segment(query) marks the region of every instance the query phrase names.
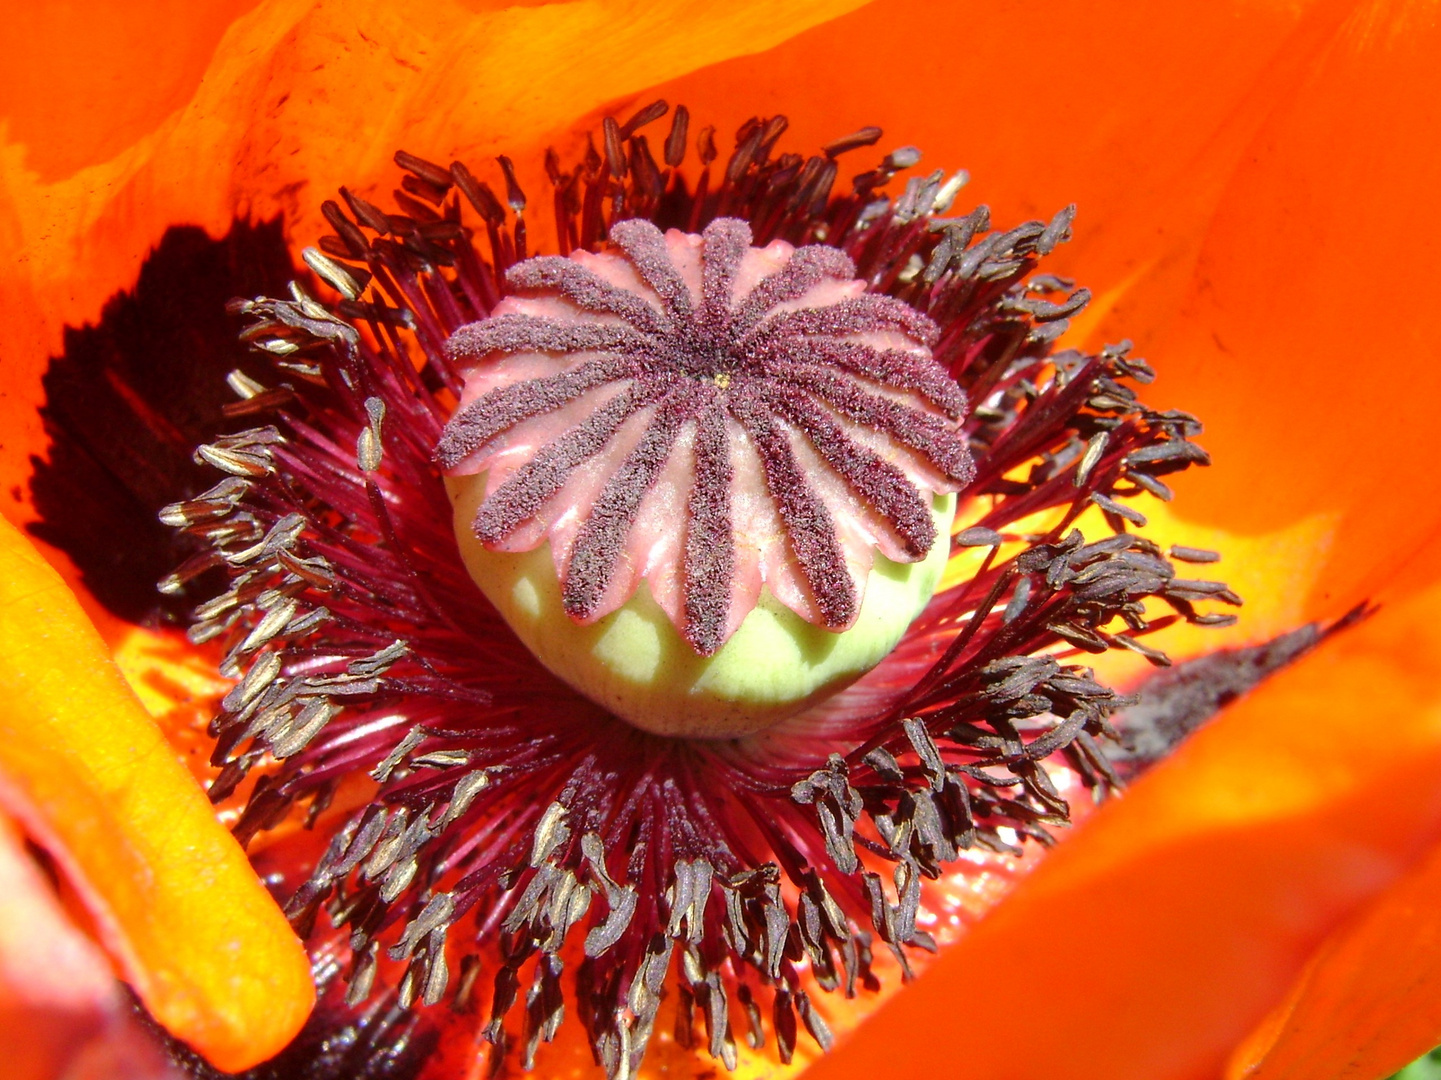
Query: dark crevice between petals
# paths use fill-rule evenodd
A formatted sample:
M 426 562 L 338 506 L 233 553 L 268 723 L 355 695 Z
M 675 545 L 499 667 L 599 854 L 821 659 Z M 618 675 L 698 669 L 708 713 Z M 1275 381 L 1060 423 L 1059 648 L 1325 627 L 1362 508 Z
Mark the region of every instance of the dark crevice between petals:
M 1170 755 L 1182 742 L 1216 716 L 1221 710 L 1249 692 L 1272 675 L 1294 664 L 1330 637 L 1369 616 L 1371 610 L 1362 604 L 1331 624 L 1308 624 L 1256 646 L 1223 650 L 1157 673 L 1136 692 L 1136 701 L 1117 716 L 1116 725 L 1122 736 L 1121 744 L 1108 754 L 1123 777 L 1132 778 Z
M 131 999 L 136 1020 L 148 1031 L 183 1075 L 194 1080 L 419 1080 L 441 1040 L 435 1024 L 421 1013 L 398 1006 L 393 993 L 381 995 L 361 1009 L 348 1008 L 334 992 L 338 967 L 316 972 L 322 1000 L 301 1031 L 286 1049 L 269 1061 L 237 1074 L 220 1071 L 158 1025 L 135 999 Z
M 256 224 L 236 220 L 227 236 L 214 240 L 196 226 L 172 226 L 143 262 L 135 288 L 115 294 L 105 304 L 98 323 L 64 330 L 64 352 L 50 359 L 42 381 L 46 400 L 40 412 L 51 444 L 45 455 L 32 457 L 31 498 L 41 519 L 29 528 L 33 535 L 65 552 L 79 569 L 84 588 L 111 613 L 134 623 L 182 620 L 191 603 L 155 592 L 154 583 L 198 550 L 194 541 L 159 522 L 157 512 L 168 503 L 193 496 L 214 482 L 209 468 L 194 458 L 194 448 L 219 432 L 245 426 L 224 416 L 236 400 L 225 379 L 233 369 L 260 373 L 266 369 L 237 337 L 238 323 L 224 312 L 231 296 L 282 292 L 296 273 L 278 219 Z

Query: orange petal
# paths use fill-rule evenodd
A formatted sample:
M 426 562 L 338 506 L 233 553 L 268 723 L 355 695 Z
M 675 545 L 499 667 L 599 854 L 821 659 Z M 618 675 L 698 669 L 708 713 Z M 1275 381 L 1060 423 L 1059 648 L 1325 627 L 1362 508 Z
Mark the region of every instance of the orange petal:
M 1441 836 L 1441 690 L 1433 675 L 1441 666 L 1440 585 L 1379 612 L 1254 692 L 1081 828 L 897 1002 L 884 1008 L 812 1076 L 911 1076 L 944 1060 L 947 1075 L 975 1080 L 1201 1080 L 1219 1075 L 1232 1048 L 1281 997 L 1318 943 L 1351 912 L 1391 884 Z M 943 1060 L 930 1034 L 957 1031 L 989 1032 Z
M 110 158 L 150 132 L 192 96 L 226 27 L 241 13 L 254 6 L 255 0 L 212 0 L 200 4 L 166 0 L 119 5 L 103 0 L 71 0 L 64 4 L 22 4 L 9 11 L 7 22 L 14 41 L 26 41 L 30 47 L 12 50 L 0 73 L 0 115 L 9 123 L 8 140 L 27 146 L 26 165 L 46 181 L 58 179 Z
M 1441 181 L 1435 60 L 1441 53 L 1441 22 L 1430 0 L 1377 0 L 1356 5 L 1341 28 L 1271 111 L 1220 200 L 1179 322 L 1164 342 L 1159 395 L 1207 419 L 1206 444 L 1223 466 L 1186 477 L 1179 485 L 1178 513 L 1245 535 L 1261 535 L 1322 509 L 1339 515 L 1325 563 L 1313 582 L 1291 581 L 1279 565 L 1276 584 L 1305 594 L 1310 612 L 1334 614 L 1368 595 L 1441 524 L 1441 471 L 1435 467 L 1436 401 L 1441 395 L 1441 350 L 1432 325 L 1428 278 L 1441 260 L 1441 230 L 1431 209 Z M 1436 578 L 1438 568 L 1417 566 L 1416 585 Z
M 64 584 L 14 527 L 0 518 L 0 800 L 52 854 L 81 893 L 110 952 L 155 1018 L 222 1068 L 237 1071 L 270 1057 L 287 1043 L 307 1017 L 314 996 L 307 957 L 268 893 L 261 887 L 238 844 L 216 823 L 206 799 L 129 690 L 95 631 Z
M 1394 1072 L 1441 1041 L 1441 876 L 1441 848 L 1439 844 L 1417 869 L 1386 891 L 1358 920 L 1329 938 L 1296 982 L 1286 1001 L 1252 1034 L 1233 1057 L 1226 1075 L 1229 1080 L 1368 1080 Z
M 1118 289 L 1138 281 L 1148 285 L 1159 275 L 1172 296 L 1179 290 L 1176 281 L 1189 282 L 1197 246 L 1225 183 L 1270 112 L 1253 106 L 1273 101 L 1277 88 L 1269 82 L 1279 62 L 1283 72 L 1273 80 L 1284 87 L 1292 69 L 1285 66 L 1308 64 L 1337 16 L 1335 4 L 1190 4 L 1161 10 L 1128 2 L 1024 10 L 985 5 L 965 13 L 966 24 L 953 28 L 965 43 L 952 50 L 916 47 L 917 36 L 926 34 L 934 9 L 926 5 L 885 3 L 859 13 L 755 60 L 734 62 L 752 74 L 733 84 L 715 83 L 713 116 L 723 106 L 736 119 L 758 109 L 757 99 L 793 112 L 796 140 L 806 146 L 835 133 L 835 123 L 856 124 L 876 119 L 888 126 L 895 141 L 922 141 L 933 152 L 928 163 L 967 164 L 978 174 L 975 196 L 996 202 L 999 217 L 1046 212 L 1076 196 L 1083 202 L 1079 241 L 1067 255 L 1071 268 L 1102 289 Z M 1117 808 L 1139 833 L 1131 852 L 1126 828 L 1101 825 L 1101 855 L 1085 836 L 1073 844 L 1101 860 L 1097 873 L 1108 880 L 1086 893 L 1083 854 L 1066 863 L 1082 880 L 1075 886 L 1079 909 L 1095 927 L 1117 926 L 1111 904 L 1123 919 L 1140 910 L 1137 939 L 1116 944 L 1134 964 L 1128 971 L 1132 983 L 1108 981 L 1101 986 L 1103 1002 L 1123 1016 L 1137 994 L 1129 986 L 1148 994 L 1167 956 L 1196 960 L 1203 981 L 1207 970 L 1245 974 L 1228 951 L 1208 969 L 1206 947 L 1188 936 L 1179 951 L 1166 952 L 1167 936 L 1155 921 L 1159 916 L 1134 902 L 1129 885 L 1136 882 L 1136 897 L 1175 903 L 1179 911 L 1226 946 L 1234 942 L 1223 914 L 1241 909 L 1241 926 L 1274 941 L 1260 907 L 1279 898 L 1310 897 L 1302 887 L 1309 880 L 1319 901 L 1305 910 L 1304 928 L 1280 933 L 1272 954 L 1285 953 L 1259 992 L 1240 977 L 1239 1009 L 1254 1018 L 1268 987 L 1275 992 L 1285 981 L 1280 969 L 1292 970 L 1319 927 L 1376 883 L 1313 835 L 1317 823 L 1301 811 L 1295 819 L 1266 820 L 1254 847 L 1249 832 L 1238 824 L 1234 837 L 1210 818 L 1206 786 L 1181 781 L 1179 789 L 1187 798 L 1199 800 L 1198 836 L 1192 838 L 1181 825 L 1189 808 L 1140 794 L 1154 789 L 1159 780 L 1139 788 L 1133 800 Z M 1282 461 L 1303 480 L 1334 460 L 1327 456 L 1297 460 L 1236 439 L 1228 445 L 1241 448 L 1242 457 L 1222 455 L 1207 510 L 1208 525 L 1224 525 L 1223 513 L 1245 498 L 1262 462 Z M 1081 997 L 1080 1013 L 1092 1027 L 1082 1029 L 1081 1050 L 1068 1058 L 1056 1050 L 1057 1039 L 1038 1021 L 1040 1053 L 1051 1053 L 1052 1075 L 1075 1075 L 1075 1059 L 1091 1055 L 1090 1031 L 1108 1031 L 1112 1039 L 1134 1040 L 1144 1053 L 1160 1053 L 1144 1022 L 1119 1031 L 1111 1013 L 1096 1007 L 1090 987 L 1082 985 L 1080 994 L 1065 994 L 1068 1004 Z M 135 259 L 154 230 L 135 229 L 124 216 L 155 190 L 168 190 L 148 165 L 140 183 L 126 188 L 126 211 L 109 210 L 103 228 L 59 232 L 102 247 L 110 243 L 127 259 Z M 1234 774 L 1254 751 L 1268 762 L 1291 740 L 1304 740 L 1311 732 L 1298 715 L 1286 715 L 1281 726 L 1260 724 L 1261 743 L 1226 744 L 1209 767 L 1224 779 Z M 1004 924 L 988 952 L 966 954 L 1003 963 L 1027 963 L 1044 972 L 1055 972 L 1062 961 L 1017 939 L 1023 930 L 1038 932 L 1019 915 Z M 1068 66 L 1064 85 L 1072 103 L 1054 106 L 1033 104 L 1042 91 L 1029 74 L 1039 66 L 1048 47 L 1052 55 L 1116 56 L 1115 67 L 1096 62 Z M 1287 527 L 1328 506 L 1355 511 L 1354 491 L 1311 484 L 1305 506 L 1286 503 L 1272 509 Z M 1262 410 L 1274 407 L 1273 386 L 1253 386 L 1240 377 L 1227 376 L 1229 390 L 1238 388 L 1249 412 L 1237 408 L 1231 415 L 1233 432 L 1253 424 Z M 969 1009 L 977 996 L 959 975 L 947 983 L 950 1002 L 932 1003 L 930 1017 L 938 1026 L 952 1020 L 959 1000 Z M 28 281 L 13 296 L 44 300 L 47 310 L 62 310 L 70 284 L 62 273 L 41 288 Z M 306 83 L 299 59 L 285 80 L 313 91 L 300 96 L 307 109 L 335 109 L 319 79 Z M 1221 870 L 1217 880 L 1227 901 L 1215 916 L 1195 899 L 1214 883 L 1206 868 L 1199 869 L 1187 858 L 1217 861 Z M 1056 112 L 1078 113 L 1071 132 L 1040 136 L 1024 122 L 1028 106 L 1040 115 L 1038 127 Z M 1360 699 L 1322 696 L 1305 704 L 1317 710 L 1321 734 L 1338 735 L 1336 709 Z M 285 112 L 271 97 L 262 97 L 260 145 L 271 135 L 293 134 L 276 118 Z M 1234 275 L 1237 267 L 1226 260 L 1243 258 L 1247 251 L 1245 231 L 1233 228 L 1215 269 Z M 1060 902 L 1027 901 L 1031 915 L 1048 915 L 1056 926 L 1074 925 L 1076 913 Z M 1209 185 L 1192 201 L 1183 201 L 1179 220 L 1161 212 L 1187 190 L 1194 170 L 1201 168 Z M 1400 823 L 1399 836 L 1412 836 L 1429 822 L 1408 804 L 1388 810 Z M 1280 854 L 1310 868 L 1308 877 L 1289 862 L 1281 883 L 1268 881 L 1274 858 L 1262 839 L 1277 843 Z M 1248 872 L 1262 885 L 1257 903 L 1249 907 L 1231 895 Z M 1282 779 L 1304 789 L 1308 781 L 1302 758 L 1278 766 Z M 1315 758 L 1323 779 L 1339 768 L 1334 746 L 1323 746 Z M 82 280 L 74 310 L 92 313 L 99 292 Z M 1203 1023 L 1213 1066 L 1219 1061 L 1225 1039 Z M 265 154 L 258 149 L 246 160 L 256 176 L 268 179 Z M 1369 566 L 1371 554 L 1353 546 L 1346 549 L 1346 565 Z M 34 323 L 0 318 L 0 332 L 28 333 Z M 1077 1023 L 1042 1012 L 1042 1019 L 1063 1033 L 1076 1031 Z M 1305 382 L 1306 372 L 1294 369 L 1280 389 L 1283 397 Z M 1137 318 L 1124 301 L 1142 294 L 1125 291 L 1112 310 L 1129 319 Z M 372 163 L 385 157 L 389 148 L 357 147 Z M 1293 828 L 1302 843 L 1294 853 L 1279 847 Z M 1015 1031 L 1014 1015 L 989 1014 L 994 1023 Z M 1227 1038 L 1235 1038 L 1249 1022 L 1230 1017 Z M 1015 1040 L 1024 1056 L 1033 1031 L 1029 1024 Z M 1072 959 L 1104 960 L 1070 943 Z M 1125 808 L 1135 802 L 1150 809 L 1154 822 Z M 1176 1041 L 1182 1055 L 1195 1047 L 1184 1031 Z M 806 86 L 803 108 L 791 110 L 800 83 Z M 1135 236 L 1146 237 L 1148 224 L 1161 239 L 1136 245 Z M 1396 533 L 1377 531 L 1383 553 Z M 1250 525 L 1253 537 L 1270 537 L 1269 520 L 1264 528 Z M 1325 184 L 1312 158 L 1310 185 Z M 883 1048 L 887 1056 L 910 1040 L 902 1037 Z M 1287 269 L 1296 270 L 1306 259 L 1288 254 Z M 1254 312 L 1265 308 L 1254 291 L 1248 295 Z M 1265 363 L 1280 363 L 1290 354 L 1266 354 Z M 1092 221 L 1102 225 L 1099 237 L 1085 232 Z M 853 1057 L 842 1066 L 847 1073 L 860 1068 Z M 1338 167 L 1335 155 L 1324 156 L 1327 170 Z M 1129 878 L 1122 872 L 1134 864 L 1144 870 Z M 1198 350 L 1204 344 L 1198 322 L 1194 337 Z M 701 96 L 686 94 L 683 98 L 703 107 Z M 1198 365 L 1197 378 L 1215 380 L 1214 368 L 1203 376 Z M 907 999 L 927 993 L 925 981 Z M 1240 200 L 1246 192 L 1238 185 L 1230 197 Z M 1026 41 L 1025 51 L 1012 51 L 1016 40 Z M 364 78 L 383 65 L 372 60 Z M 8 225 L 0 205 L 0 234 Z M 1001 87 L 1002 106 L 995 106 L 997 85 Z M 1236 729 L 1230 718 L 1217 731 Z M 1005 926 L 1011 927 L 1010 946 L 1005 946 Z M 429 147 L 408 145 L 418 152 L 433 153 Z M 1427 396 L 1417 393 L 1408 401 L 1421 403 Z M 1255 144 L 1258 151 L 1269 151 L 1263 139 Z M 1276 576 L 1276 588 L 1286 585 L 1285 576 Z M 1177 404 L 1190 405 L 1177 389 Z M 55 335 L 59 324 L 51 322 L 47 333 Z M 485 119 L 503 128 L 508 120 Z M 963 1060 L 957 1068 L 981 1067 Z M 1065 895 L 1063 870 L 1058 892 Z M 1232 986 L 1224 985 L 1224 996 L 1232 996 Z M 299 197 L 315 202 L 310 190 Z M 298 152 L 305 153 L 303 142 L 295 141 Z M 1355 158 L 1357 170 L 1368 160 Z M 1351 436 L 1338 431 L 1338 442 Z M 856 71 L 873 73 L 858 79 Z M 1164 368 L 1166 356 L 1155 357 Z M 1325 804 L 1325 790 L 1316 799 Z M 1193 1001 L 1182 992 L 1179 1001 Z M 459 120 L 474 123 L 473 115 Z M 1349 169 L 1350 159 L 1338 164 Z
M 882 0 L 800 35 L 762 55 L 736 59 L 653 88 L 661 96 L 690 105 L 694 114 L 728 133 L 757 111 L 779 110 L 792 120 L 786 143 L 804 152 L 865 123 L 885 128 L 883 145 L 843 156 L 840 189 L 890 147 L 914 143 L 926 153 L 920 170 L 966 168 L 973 176 L 956 209 L 986 202 L 1001 227 L 1032 217 L 1048 217 L 1072 201 L 1080 206 L 1074 241 L 1057 250 L 1055 263 L 1101 293 L 1127 280 L 1138 268 L 1178 260 L 1184 271 L 1205 231 L 1208 212 L 1262 118 L 1244 104 L 1292 74 L 1300 40 L 1339 18 L 1347 0 L 1277 3 L 1270 0 L 1185 0 L 1159 5 L 1126 0 L 1097 0 L 1081 5 L 1049 0 L 1025 4 L 936 5 L 928 0 Z

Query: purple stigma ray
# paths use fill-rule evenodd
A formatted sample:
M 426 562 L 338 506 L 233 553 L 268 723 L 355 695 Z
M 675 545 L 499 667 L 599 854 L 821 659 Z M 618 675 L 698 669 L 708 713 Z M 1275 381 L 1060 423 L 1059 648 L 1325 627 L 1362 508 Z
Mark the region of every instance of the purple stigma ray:
M 740 270 L 743 258 L 751 246 L 752 234 L 749 225 L 736 219 L 720 218 L 708 225 L 704 231 L 702 295 L 704 299 L 706 319 L 715 323 L 716 330 L 729 320 L 734 284 Z
M 747 222 L 719 217 L 708 225 L 698 243 L 668 238 L 649 222 L 635 218 L 612 225 L 610 240 L 645 286 L 630 288 L 616 255 L 533 259 L 511 268 L 507 281 L 524 294 L 489 320 L 461 328 L 451 337 L 451 354 L 503 381 L 451 419 L 436 453 L 447 470 L 478 473 L 504 433 L 527 423 L 536 446 L 482 503 L 472 526 L 483 543 L 499 546 L 535 517 L 582 466 L 610 447 L 624 425 L 636 441 L 613 476 L 595 478 L 600 488 L 558 555 L 564 610 L 582 622 L 601 617 L 629 598 L 612 584 L 645 509 L 647 497 L 683 442 L 693 448 L 689 493 L 670 615 L 687 642 L 702 656 L 717 652 L 757 600 L 756 569 L 739 579 L 742 558 L 788 564 L 790 606 L 831 629 L 847 628 L 858 614 L 868 555 L 840 536 L 837 516 L 863 506 L 886 526 L 885 550 L 904 561 L 924 558 L 937 540 L 929 499 L 916 485 L 947 491 L 962 488 L 975 474 L 959 420 L 965 414 L 966 396 L 924 347 L 936 338 L 936 325 L 913 308 L 890 297 L 858 291 L 851 258 L 825 245 L 755 249 Z M 507 356 L 575 357 L 559 374 L 503 383 Z M 620 391 L 568 431 L 546 418 L 590 391 L 619 386 Z M 769 504 L 768 518 L 736 520 L 740 487 Z M 748 445 L 761 468 L 753 479 L 737 473 L 730 457 Z M 766 522 L 779 526 L 784 549 L 764 547 Z M 822 491 L 808 471 L 818 467 L 842 481 Z M 864 426 L 889 446 L 879 454 L 871 436 L 856 437 Z M 577 310 L 576 323 L 557 315 L 557 303 Z M 803 465 L 797 453 L 804 444 L 816 454 Z M 521 543 L 540 543 L 533 529 Z
M 799 249 L 783 269 L 762 281 L 741 304 L 733 317 L 733 325 L 738 333 L 744 333 L 752 328 L 776 305 L 797 300 L 826 277 L 847 281 L 855 276 L 854 263 L 843 251 L 823 245 L 810 245 Z
M 730 603 L 730 589 L 735 569 L 735 550 L 730 510 L 731 460 L 725 419 L 720 407 L 711 407 L 699 413 L 694 441 L 695 481 L 689 500 L 684 572 L 686 584 L 683 636 L 703 656 L 713 655 L 724 642 L 724 631 Z
M 511 268 L 506 275 L 507 282 L 516 290 L 555 289 L 584 311 L 607 312 L 618 315 L 640 332 L 651 335 L 661 335 L 671 332 L 671 324 L 654 307 L 633 293 L 614 286 L 572 259 L 555 256 L 543 256 L 530 259 Z
M 823 362 L 860 376 L 885 387 L 919 393 L 933 404 L 942 409 L 949 418 L 958 420 L 966 414 L 968 403 L 964 392 L 955 381 L 921 354 L 901 349 L 878 349 L 854 342 L 815 339 L 808 342 L 807 360 L 812 363 Z M 786 349 L 777 349 L 778 358 L 788 358 Z
M 825 307 L 781 312 L 751 332 L 749 336 L 770 339 L 789 336 L 804 337 L 830 337 L 847 334 L 895 330 L 902 332 L 929 346 L 933 344 L 937 333 L 935 324 L 908 305 L 889 296 L 865 294 Z
M 908 553 L 915 558 L 922 558 L 936 539 L 935 525 L 925 502 L 900 471 L 854 441 L 798 388 L 791 386 L 764 386 L 757 389 L 761 399 L 803 433 L 833 468 L 844 477 L 855 493 L 868 502 L 886 519 L 903 539 Z
M 566 353 L 629 350 L 642 353 L 652 342 L 629 326 L 597 323 L 572 324 L 524 315 L 503 315 L 485 321 L 464 326 L 450 338 L 450 354 L 457 360 L 477 359 L 492 353 L 547 352 Z
M 534 515 L 542 503 L 560 490 L 577 467 L 601 451 L 625 421 L 659 395 L 658 390 L 640 391 L 628 388 L 597 411 L 586 421 L 546 446 L 484 502 L 477 513 L 474 524 L 476 535 L 487 543 L 502 540 Z
M 629 531 L 643 499 L 664 468 L 681 429 L 694 416 L 704 397 L 700 384 L 681 385 L 671 396 L 661 402 L 644 435 L 603 489 L 572 548 L 565 575 L 562 599 L 566 611 L 577 619 L 590 619 L 609 585 Z
M 610 238 L 629 258 L 641 276 L 659 295 L 672 319 L 685 320 L 691 317 L 693 309 L 691 293 L 676 267 L 666 246 L 664 237 L 654 225 L 637 218 L 617 223 L 610 229 Z
M 833 627 L 844 627 L 854 619 L 858 606 L 854 585 L 846 569 L 831 516 L 808 482 L 785 435 L 749 393 L 730 409 L 749 434 L 761 460 L 766 482 L 788 531 L 793 553 L 814 594 L 826 625 Z
M 436 459 L 443 468 L 452 468 L 499 434 L 530 418 L 553 411 L 590 390 L 636 373 L 635 363 L 622 356 L 608 356 L 551 377 L 529 380 L 496 388 L 458 413 L 446 428 L 436 451 Z
M 832 372 L 794 365 L 778 373 L 785 379 L 805 388 L 840 414 L 859 423 L 885 432 L 910 448 L 961 486 L 969 484 L 974 475 L 974 466 L 964 436 L 931 416 L 908 409 L 890 399 L 867 393 L 851 382 L 835 377 Z

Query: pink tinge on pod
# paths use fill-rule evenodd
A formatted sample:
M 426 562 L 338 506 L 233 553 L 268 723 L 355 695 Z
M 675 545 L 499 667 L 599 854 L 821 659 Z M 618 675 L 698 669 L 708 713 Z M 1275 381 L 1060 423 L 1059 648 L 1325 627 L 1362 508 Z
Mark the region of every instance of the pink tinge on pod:
M 960 422 L 966 411 L 965 395 L 929 352 L 937 331 L 932 321 L 897 299 L 867 292 L 850 259 L 837 248 L 776 242 L 755 249 L 747 223 L 722 217 L 697 236 L 630 219 L 610 228 L 611 252 L 528 259 L 506 275 L 513 292 L 484 320 L 458 329 L 448 347 L 467 374 L 462 398 L 436 453 L 450 477 L 485 474 L 485 494 L 471 527 L 492 551 L 527 552 L 549 540 L 567 614 L 586 624 L 626 604 L 642 580 L 683 638 L 700 655 L 714 655 L 755 606 L 763 588 L 808 622 L 841 632 L 857 618 L 875 552 L 902 564 L 922 560 L 937 541 L 931 498 L 963 489 L 975 472 Z

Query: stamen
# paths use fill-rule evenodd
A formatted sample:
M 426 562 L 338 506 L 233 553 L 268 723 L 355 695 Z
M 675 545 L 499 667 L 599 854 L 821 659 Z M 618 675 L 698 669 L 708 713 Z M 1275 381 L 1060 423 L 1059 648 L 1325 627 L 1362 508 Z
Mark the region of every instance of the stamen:
M 666 141 L 664 155 L 666 165 L 673 169 L 679 167 L 683 162 L 689 127 L 689 111 L 683 104 L 676 107 L 671 129 Z

